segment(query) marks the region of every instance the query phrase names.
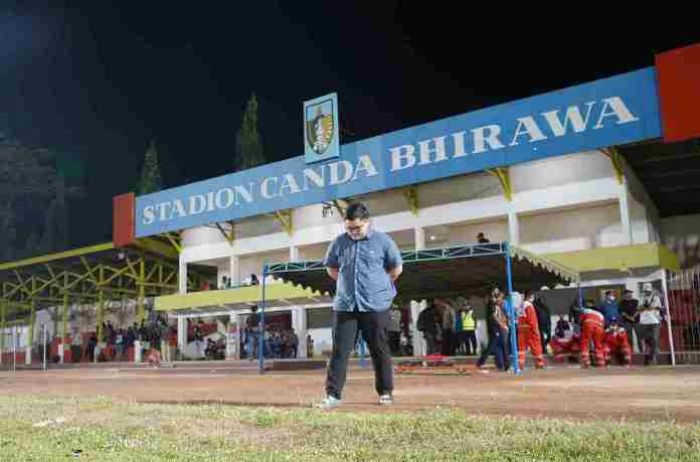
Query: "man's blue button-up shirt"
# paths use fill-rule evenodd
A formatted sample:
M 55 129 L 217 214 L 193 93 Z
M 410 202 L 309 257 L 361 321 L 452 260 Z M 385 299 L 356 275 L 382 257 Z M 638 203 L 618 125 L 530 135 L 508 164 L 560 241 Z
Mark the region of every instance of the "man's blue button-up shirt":
M 336 286 L 336 294 L 334 302 L 334 311 L 352 311 L 369 312 L 384 311 L 390 308 L 393 300 L 396 295 L 396 288 L 386 272 L 403 264 L 400 252 L 394 241 L 387 234 L 370 229 L 365 238 L 357 241 L 352 239 L 345 233 L 337 237 L 329 247 L 324 263 L 326 267 L 339 269 L 339 274 Z

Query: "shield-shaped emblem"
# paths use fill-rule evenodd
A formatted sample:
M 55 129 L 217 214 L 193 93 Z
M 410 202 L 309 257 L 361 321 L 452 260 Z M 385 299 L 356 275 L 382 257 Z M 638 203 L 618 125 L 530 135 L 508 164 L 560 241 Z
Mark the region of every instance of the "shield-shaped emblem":
M 304 137 L 304 150 L 306 163 L 320 162 L 340 157 L 339 120 L 337 94 L 333 93 L 308 101 L 304 101 L 304 121 L 303 125 Z
M 334 117 L 331 104 L 329 108 L 332 110 L 324 113 L 323 103 L 314 107 L 315 113 L 314 117 L 307 121 L 307 143 L 316 154 L 323 155 L 330 145 L 334 134 Z

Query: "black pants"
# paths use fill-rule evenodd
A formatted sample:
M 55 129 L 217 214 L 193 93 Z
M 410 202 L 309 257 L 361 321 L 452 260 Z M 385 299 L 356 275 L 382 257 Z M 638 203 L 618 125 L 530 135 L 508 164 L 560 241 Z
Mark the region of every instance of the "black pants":
M 464 339 L 465 353 L 467 355 L 477 355 L 477 346 L 476 335 L 474 330 L 469 330 L 461 332 Z
M 638 324 L 637 329 L 641 352 L 645 353 L 644 365 L 657 364 L 657 357 L 659 349 L 660 324 L 646 324 L 648 325 Z
M 441 353 L 446 356 L 451 356 L 455 354 L 455 332 L 448 329 L 442 330 L 442 338 Z
M 327 375 L 326 388 L 326 393 L 337 398 L 341 398 L 346 376 L 349 355 L 353 349 L 359 331 L 368 345 L 375 374 L 375 389 L 379 395 L 391 393 L 393 389 L 393 380 L 391 355 L 387 339 L 386 328 L 389 318 L 388 310 L 384 312 L 333 312 L 333 342 L 332 353 Z
M 426 342 L 426 346 L 427 350 L 426 354 L 429 355 L 437 354 L 439 351 L 438 346 L 437 335 L 432 332 L 423 332 L 423 335 Z
M 392 355 L 397 356 L 401 354 L 400 345 L 400 332 L 393 332 L 389 331 L 388 334 L 390 350 Z

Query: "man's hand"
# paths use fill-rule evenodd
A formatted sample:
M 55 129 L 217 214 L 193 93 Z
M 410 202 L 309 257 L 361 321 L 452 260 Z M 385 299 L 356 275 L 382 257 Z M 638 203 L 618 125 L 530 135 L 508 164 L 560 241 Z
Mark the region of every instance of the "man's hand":
M 401 274 L 403 270 L 402 265 L 393 268 L 387 271 L 388 274 L 392 282 L 396 281 Z
M 335 281 L 337 281 L 338 280 L 339 270 L 340 269 L 336 268 L 327 267 L 326 270 L 327 270 L 327 274 Z

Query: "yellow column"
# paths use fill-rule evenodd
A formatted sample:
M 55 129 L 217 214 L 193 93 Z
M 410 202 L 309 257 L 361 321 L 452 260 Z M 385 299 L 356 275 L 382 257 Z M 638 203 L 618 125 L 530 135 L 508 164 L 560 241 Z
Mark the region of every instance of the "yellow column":
M 98 302 L 97 325 L 97 341 L 100 342 L 104 341 L 103 337 L 104 333 L 103 331 L 104 313 L 104 292 L 101 288 L 98 293 Z
M 28 336 L 28 341 L 30 349 L 33 345 L 34 335 L 34 327 L 36 318 L 35 313 L 35 303 L 34 301 L 30 301 L 30 322 Z
M 62 323 L 61 344 L 63 349 L 63 353 L 61 356 L 61 360 L 63 363 L 63 358 L 65 354 L 66 349 L 69 348 L 66 343 L 67 337 L 67 325 L 68 311 L 69 307 L 68 306 L 69 302 L 68 291 L 65 289 L 63 299 Z
M 0 305 L 0 364 L 2 361 L 2 354 L 5 348 L 5 340 L 6 318 L 6 306 L 3 301 Z
M 141 258 L 139 265 L 139 279 L 137 283 L 138 285 L 137 315 L 138 320 L 139 324 L 145 320 L 145 287 L 145 259 Z

